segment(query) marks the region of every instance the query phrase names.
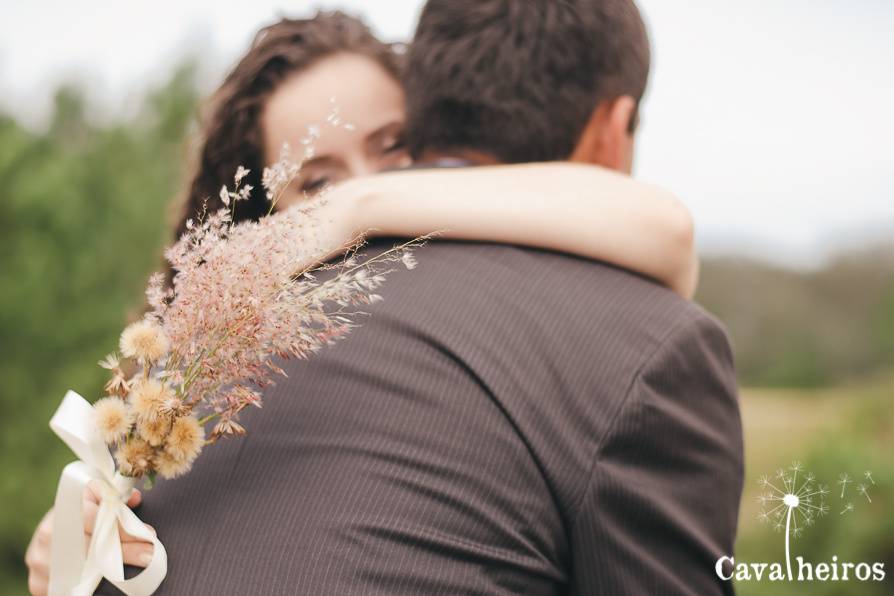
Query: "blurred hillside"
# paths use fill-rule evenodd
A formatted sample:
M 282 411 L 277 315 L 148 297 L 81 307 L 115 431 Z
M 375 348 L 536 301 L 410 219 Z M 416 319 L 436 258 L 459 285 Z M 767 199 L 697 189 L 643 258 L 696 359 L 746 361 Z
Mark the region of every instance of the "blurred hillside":
M 746 260 L 730 258 L 704 260 L 697 300 L 724 322 L 732 338 L 741 384 L 752 386 L 821 387 L 858 377 L 894 365 L 894 242 L 886 246 L 878 246 L 839 256 L 820 270 L 809 272 L 794 271 Z
M 77 388 L 84 396 L 99 396 L 104 374 L 94 363 L 117 345 L 117 336 L 132 310 L 140 304 L 146 276 L 159 264 L 160 250 L 168 235 L 164 213 L 181 180 L 184 158 L 183 142 L 194 118 L 198 100 L 191 67 L 184 67 L 163 87 L 148 96 L 137 119 L 103 126 L 92 125 L 77 89 L 61 89 L 57 95 L 55 117 L 47 133 L 28 133 L 13 120 L 0 115 L 0 252 L 4 257 L 0 272 L 0 402 L 3 412 L 0 423 L 0 594 L 24 593 L 23 552 L 35 523 L 51 504 L 60 469 L 72 456 L 46 425 L 66 388 Z M 894 245 L 842 256 L 819 271 L 797 272 L 737 259 L 714 259 L 704 263 L 699 300 L 727 324 L 734 341 L 741 383 L 746 386 L 834 388 L 855 378 L 874 378 L 894 362 Z M 889 409 L 877 408 L 879 418 L 887 421 L 887 437 L 892 436 Z M 881 381 L 871 395 L 890 395 L 888 381 Z M 804 436 L 804 446 L 826 438 Z M 853 441 L 846 433 L 839 436 L 842 445 Z

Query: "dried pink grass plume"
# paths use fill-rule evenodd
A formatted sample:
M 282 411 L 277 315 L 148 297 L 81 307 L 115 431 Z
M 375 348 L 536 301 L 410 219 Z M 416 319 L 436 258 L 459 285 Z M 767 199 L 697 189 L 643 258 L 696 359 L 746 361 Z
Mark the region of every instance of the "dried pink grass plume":
M 422 237 L 362 261 L 355 245 L 337 262 L 322 263 L 332 250 L 318 242 L 319 230 L 314 214 L 326 198 L 314 200 L 253 222 L 232 224 L 232 215 L 238 202 L 247 198 L 252 188 L 240 185 L 248 171 L 241 167 L 234 178 L 235 189 L 222 188 L 221 197 L 229 207 L 189 222 L 185 233 L 165 254 L 176 273 L 172 287 L 166 287 L 163 274 L 152 275 L 146 293 L 151 311 L 140 321 L 127 327 L 120 340 L 121 353 L 141 366 L 141 372 L 128 380 L 116 355 L 111 355 L 99 364 L 113 374 L 105 389 L 110 396 L 96 404 L 106 439 L 117 444 L 116 460 L 123 475 L 153 479 L 156 473 L 170 479 L 186 473 L 205 445 L 227 435 L 245 435 L 245 428 L 237 421 L 241 411 L 250 406 L 261 407 L 262 390 L 273 383 L 273 376 L 285 374 L 278 362 L 283 359 L 305 358 L 349 333 L 361 308 L 381 298 L 375 292 L 393 267 L 402 265 L 410 270 L 417 265 L 409 250 L 425 241 Z M 272 205 L 299 169 L 289 163 L 287 147 L 276 164 L 264 171 L 264 184 Z M 215 422 L 207 439 L 204 425 Z

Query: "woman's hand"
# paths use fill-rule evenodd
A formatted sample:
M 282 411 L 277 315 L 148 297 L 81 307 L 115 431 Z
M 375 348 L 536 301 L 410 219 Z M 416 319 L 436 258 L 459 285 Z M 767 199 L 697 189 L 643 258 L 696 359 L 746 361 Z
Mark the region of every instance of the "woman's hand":
M 302 222 L 310 222 L 304 239 L 307 251 L 297 267 L 298 271 L 308 269 L 341 255 L 364 239 L 371 230 L 367 222 L 370 218 L 365 216 L 364 206 L 368 204 L 369 197 L 378 192 L 378 186 L 375 177 L 366 177 L 343 182 L 328 188 L 317 196 L 287 202 L 283 208 L 287 210 L 299 209 L 307 214 L 307 219 L 302 218 Z
M 51 552 L 52 530 L 52 508 L 43 518 L 39 524 L 26 551 L 25 561 L 29 571 L 28 588 L 32 595 L 41 596 L 48 593 Z M 119 523 L 119 535 L 121 536 L 123 560 L 125 564 L 140 567 L 146 567 L 151 559 L 153 551 L 152 543 L 143 542 L 124 532 Z M 100 490 L 95 481 L 91 481 L 84 495 L 85 542 L 89 545 L 100 500 L 99 496 Z M 141 493 L 135 489 L 126 504 L 133 508 L 141 503 Z M 147 524 L 147 528 L 154 534 L 156 530 Z

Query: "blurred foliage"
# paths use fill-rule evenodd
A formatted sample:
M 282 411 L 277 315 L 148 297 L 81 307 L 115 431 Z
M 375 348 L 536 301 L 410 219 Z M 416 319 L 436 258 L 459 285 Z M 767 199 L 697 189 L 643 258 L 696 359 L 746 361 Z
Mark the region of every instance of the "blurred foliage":
M 740 520 L 736 557 L 737 563 L 785 562 L 784 535 L 757 521 L 759 506 L 756 500 L 761 491 L 758 481 L 763 474 L 772 477 L 776 469 L 790 465 L 793 460 L 801 460 L 805 471 L 815 474 L 817 483 L 828 485 L 831 492 L 825 499 L 831 511 L 791 543 L 792 558 L 800 556 L 814 564 L 831 562 L 834 555 L 841 562 L 884 562 L 887 579 L 883 582 L 814 582 L 794 587 L 786 582 L 739 582 L 736 589 L 741 596 L 787 596 L 791 594 L 877 596 L 891 594 L 894 569 L 894 466 L 890 458 L 894 450 L 894 416 L 890 410 L 894 377 L 888 376 L 869 384 L 839 386 L 833 390 L 799 391 L 797 395 L 775 392 L 758 396 L 744 392 L 743 403 L 746 425 L 746 486 Z M 797 433 L 798 422 L 815 410 L 808 432 Z M 845 487 L 844 498 L 838 480 L 843 472 L 855 481 Z M 857 491 L 859 482 L 868 486 L 869 500 Z M 849 502 L 854 505 L 854 511 L 842 513 Z M 864 478 L 865 471 L 871 471 L 873 484 Z
M 168 238 L 166 210 L 183 177 L 184 142 L 198 103 L 193 67 L 180 68 L 167 85 L 148 95 L 141 113 L 131 121 L 97 125 L 87 116 L 89 111 L 77 89 L 64 87 L 57 93 L 55 114 L 46 132 L 29 132 L 0 114 L 0 253 L 5 256 L 0 271 L 0 402 L 4 412 L 0 424 L 0 595 L 25 593 L 23 553 L 35 525 L 52 502 L 59 471 L 73 456 L 48 428 L 48 419 L 69 387 L 89 398 L 99 396 L 104 376 L 96 361 L 116 347 L 119 331 L 140 307 L 146 276 L 160 265 L 161 246 Z M 727 324 L 734 342 L 742 382 L 746 385 L 815 387 L 829 385 L 885 367 L 894 357 L 894 256 L 880 249 L 877 253 L 850 255 L 814 273 L 798 273 L 743 260 L 718 260 L 705 263 L 699 299 Z M 818 471 L 877 461 L 883 454 L 873 442 L 877 432 L 892 433 L 891 414 L 882 408 L 861 418 L 865 423 L 833 435 L 805 434 L 800 444 L 827 450 L 809 461 Z M 890 557 L 891 519 L 881 520 L 890 505 L 890 491 L 874 515 L 855 525 L 825 524 L 805 546 L 820 560 L 828 543 L 866 549 L 866 554 L 840 550 L 839 555 Z M 746 533 L 741 552 L 760 553 L 779 542 Z M 773 444 L 763 435 L 749 439 L 760 449 L 751 456 L 761 458 L 760 448 Z M 866 539 L 837 541 L 845 533 Z M 785 428 L 774 431 L 786 441 L 791 437 Z M 883 480 L 894 487 L 890 467 Z M 834 420 L 845 420 L 836 405 Z
M 73 387 L 87 397 L 99 397 L 104 376 L 96 361 L 115 347 L 122 325 L 140 308 L 146 276 L 160 264 L 160 248 L 167 239 L 166 207 L 180 182 L 184 138 L 198 103 L 191 67 L 184 67 L 161 89 L 149 95 L 136 121 L 104 126 L 93 126 L 86 116 L 87 109 L 78 91 L 67 87 L 57 92 L 54 117 L 45 135 L 25 131 L 11 119 L 0 116 L 0 254 L 5 255 L 0 271 L 0 405 L 3 411 L 0 428 L 0 593 L 24 593 L 23 550 L 37 521 L 51 504 L 61 467 L 73 458 L 67 448 L 51 433 L 46 423 L 66 390 Z
M 819 270 L 807 272 L 792 271 L 753 261 L 731 258 L 707 260 L 704 264 L 697 300 L 724 322 L 732 339 L 740 382 L 749 386 L 819 387 L 859 377 L 894 364 L 894 244 L 870 248 L 840 256 Z

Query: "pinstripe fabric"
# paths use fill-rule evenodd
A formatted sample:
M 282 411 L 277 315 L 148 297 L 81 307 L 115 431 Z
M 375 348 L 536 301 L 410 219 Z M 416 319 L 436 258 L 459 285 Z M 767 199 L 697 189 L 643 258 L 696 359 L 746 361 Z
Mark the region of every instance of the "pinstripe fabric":
M 547 252 L 487 244 L 436 242 L 417 251 L 418 269 L 393 272 L 383 288 L 384 301 L 369 308 L 371 315 L 350 337 L 308 361 L 287 364 L 288 378 L 266 393 L 264 407 L 243 417 L 250 435 L 207 450 L 188 477 L 163 483 L 145 495 L 140 517 L 157 527 L 169 553 L 170 569 L 161 594 L 722 594 L 712 574 L 715 558 L 732 550 L 742 473 L 741 433 L 729 347 L 723 331 L 702 310 L 649 281 L 601 264 Z

